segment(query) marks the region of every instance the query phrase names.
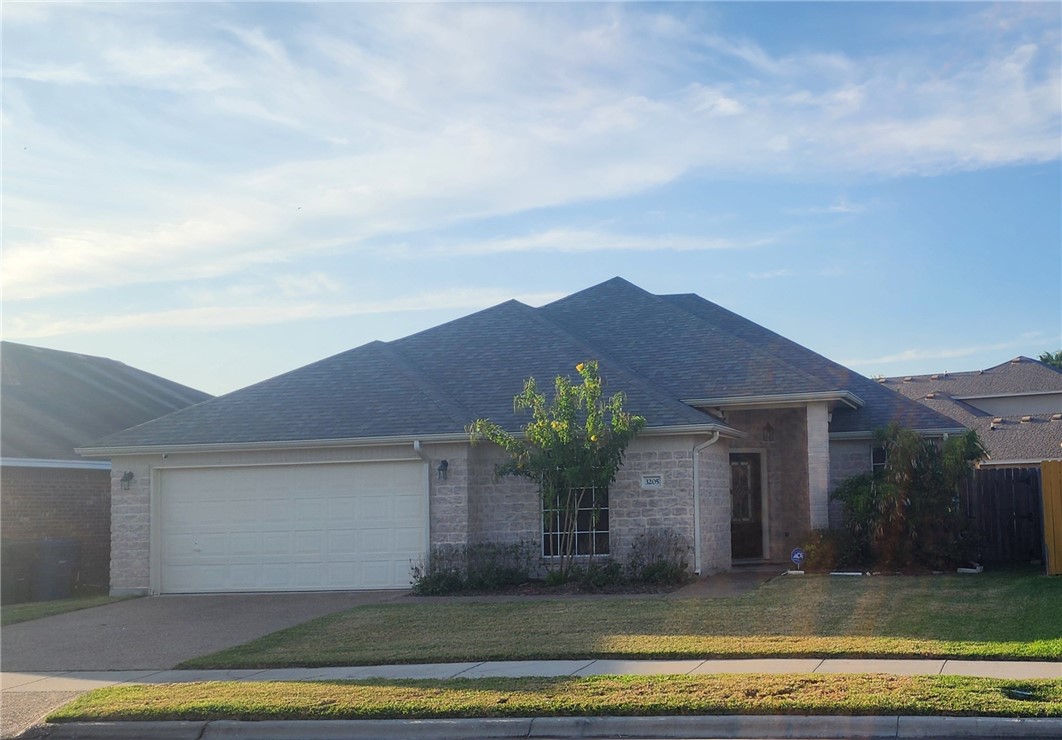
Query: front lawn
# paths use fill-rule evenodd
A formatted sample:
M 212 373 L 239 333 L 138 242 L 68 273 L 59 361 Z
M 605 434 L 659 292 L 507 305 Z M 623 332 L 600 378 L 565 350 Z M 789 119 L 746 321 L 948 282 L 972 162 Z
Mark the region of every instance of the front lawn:
M 32 602 L 0 606 L 0 625 L 4 626 L 69 612 L 108 604 L 127 599 L 133 597 L 113 597 L 105 595 L 87 595 L 73 598 L 39 602 Z
M 1062 717 L 1062 680 L 1017 681 L 935 676 L 839 675 L 707 675 L 703 676 L 612 676 L 549 678 L 327 682 L 235 682 L 111 687 L 92 692 L 48 716 L 51 722 L 94 722 L 105 721 L 411 719 L 467 717 L 711 715 L 716 714 L 880 715 L 922 715 L 1040 717 Z M 1015 688 L 1025 692 L 1026 700 L 1010 698 Z
M 662 599 L 528 600 L 497 602 L 424 602 L 411 598 L 401 602 L 355 608 L 264 637 L 256 641 L 181 664 L 186 668 L 252 668 L 529 659 L 620 658 L 885 657 L 1062 660 L 1062 581 L 1022 569 L 980 575 L 849 577 L 813 576 L 776 578 L 751 593 L 736 598 L 671 600 Z

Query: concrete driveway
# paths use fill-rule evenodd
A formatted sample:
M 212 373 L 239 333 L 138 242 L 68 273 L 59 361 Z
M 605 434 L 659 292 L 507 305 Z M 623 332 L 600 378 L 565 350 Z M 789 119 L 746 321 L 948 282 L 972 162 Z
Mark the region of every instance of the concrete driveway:
M 168 669 L 188 659 L 233 646 L 324 615 L 362 605 L 380 603 L 403 597 L 404 591 L 171 596 L 140 598 L 4 627 L 0 633 L 0 669 L 4 674 L 43 672 Z M 77 696 L 77 692 L 2 691 L 0 736 L 7 738 L 17 735 L 49 712 Z

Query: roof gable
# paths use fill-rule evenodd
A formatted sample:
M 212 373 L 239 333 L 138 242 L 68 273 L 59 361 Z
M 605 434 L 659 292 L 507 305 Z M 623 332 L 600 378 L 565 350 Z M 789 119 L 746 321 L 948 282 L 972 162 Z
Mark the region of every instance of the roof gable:
M 918 430 L 955 430 L 954 420 L 885 389 L 878 383 L 760 325 L 694 294 L 661 296 L 666 300 L 703 319 L 709 326 L 756 346 L 810 375 L 817 377 L 832 390 L 847 390 L 865 402 L 861 408 L 837 407 L 830 429 L 832 433 L 851 433 L 876 430 L 891 423 Z
M 835 390 L 836 386 L 810 374 L 786 360 L 712 324 L 658 296 L 649 293 L 619 277 L 542 307 L 540 311 L 551 320 L 615 356 L 622 362 L 683 400 L 723 397 L 749 397 L 757 395 L 811 393 Z

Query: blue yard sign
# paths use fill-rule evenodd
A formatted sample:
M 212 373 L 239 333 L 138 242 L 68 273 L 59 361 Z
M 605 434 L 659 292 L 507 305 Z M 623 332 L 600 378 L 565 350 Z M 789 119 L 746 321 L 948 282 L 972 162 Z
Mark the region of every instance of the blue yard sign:
M 798 547 L 793 550 L 791 554 L 791 559 L 797 569 L 801 569 L 806 558 L 804 550 Z

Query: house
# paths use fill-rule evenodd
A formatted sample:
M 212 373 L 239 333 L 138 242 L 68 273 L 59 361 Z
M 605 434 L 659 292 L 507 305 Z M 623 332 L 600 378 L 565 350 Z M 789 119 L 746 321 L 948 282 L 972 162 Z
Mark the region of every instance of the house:
M 624 558 L 637 534 L 653 529 L 671 529 L 691 543 L 694 570 L 704 574 L 729 569 L 736 562 L 784 562 L 813 528 L 826 528 L 830 521 L 829 490 L 840 478 L 870 470 L 873 430 L 893 421 L 933 436 L 963 431 L 958 423 L 696 295 L 654 295 L 618 277 L 537 309 L 512 300 L 397 341 L 371 343 L 103 439 L 81 453 L 112 458 L 113 594 L 408 588 L 410 563 L 426 557 L 433 545 L 544 540 L 542 504 L 529 482 L 494 476 L 502 451 L 487 444 L 470 445 L 465 426 L 484 416 L 515 432 L 528 418 L 513 410 L 513 399 L 529 376 L 548 385 L 559 374 L 573 375 L 578 362 L 597 359 L 608 392 L 624 391 L 628 409 L 647 418 L 647 427 L 631 445 L 600 518 L 585 517 L 579 537 L 581 553 Z
M 80 551 L 80 582 L 85 585 L 108 586 L 111 545 L 111 466 L 108 460 L 87 459 L 75 453 L 75 447 L 210 398 L 209 395 L 108 359 L 41 348 L 6 341 L 0 342 L 0 535 L 4 544 L 5 575 L 9 574 L 20 552 L 49 537 L 77 541 Z M 10 584 L 5 578 L 5 593 L 11 594 Z
M 1017 467 L 1038 465 L 1043 460 L 1062 458 L 1062 372 L 1037 360 L 1021 356 L 986 370 L 886 378 L 881 381 L 884 385 L 939 412 L 976 431 L 988 451 L 988 458 L 981 463 L 981 467 Z

